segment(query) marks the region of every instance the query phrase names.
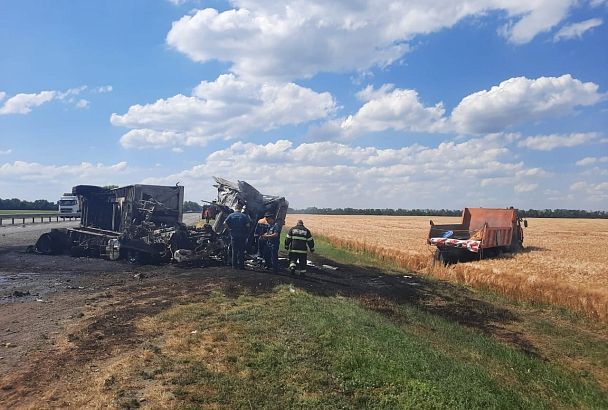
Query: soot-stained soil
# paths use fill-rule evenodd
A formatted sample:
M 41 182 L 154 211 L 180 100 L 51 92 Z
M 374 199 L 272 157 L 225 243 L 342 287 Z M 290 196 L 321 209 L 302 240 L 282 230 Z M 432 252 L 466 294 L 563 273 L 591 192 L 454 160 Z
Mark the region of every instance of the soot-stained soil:
M 0 246 L 0 408 L 35 407 L 37 398 L 47 397 L 52 386 L 72 379 L 75 373 L 84 369 L 95 371 L 95 363 L 119 352 L 129 351 L 149 342 L 138 333 L 135 324 L 141 318 L 156 314 L 176 303 L 200 300 L 212 290 L 221 290 L 228 296 L 269 293 L 279 284 L 291 284 L 314 294 L 325 296 L 341 295 L 359 299 L 368 307 L 388 316 L 395 316 L 394 311 L 386 306 L 393 304 L 412 304 L 427 311 L 496 336 L 532 354 L 536 354 L 533 346 L 508 325 L 519 320 L 514 313 L 480 300 L 471 292 L 444 282 L 434 281 L 412 274 L 399 273 L 339 264 L 316 255 L 311 256 L 315 267 L 309 267 L 306 277 L 292 276 L 284 269 L 277 275 L 261 270 L 235 270 L 224 266 L 184 268 L 172 265 L 152 266 L 135 266 L 121 261 L 113 262 L 100 259 L 28 254 L 23 246 L 6 246 Z M 334 266 L 335 270 L 323 268 L 324 264 Z M 52 400 L 42 406 L 54 407 Z

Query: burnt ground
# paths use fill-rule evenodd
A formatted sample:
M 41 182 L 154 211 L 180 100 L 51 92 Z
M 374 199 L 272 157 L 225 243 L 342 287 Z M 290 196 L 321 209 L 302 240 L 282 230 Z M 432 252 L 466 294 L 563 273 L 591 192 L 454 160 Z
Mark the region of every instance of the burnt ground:
M 97 371 L 95 363 L 118 352 L 124 352 L 150 342 L 141 338 L 135 326 L 137 320 L 157 313 L 176 303 L 200 300 L 212 290 L 220 289 L 228 295 L 261 294 L 272 291 L 276 285 L 292 284 L 310 293 L 325 296 L 340 295 L 358 298 L 368 306 L 386 315 L 394 315 L 389 303 L 416 305 L 422 309 L 498 337 L 531 354 L 536 354 L 534 347 L 510 325 L 519 320 L 515 313 L 482 301 L 471 292 L 444 282 L 432 281 L 416 275 L 399 273 L 388 274 L 376 269 L 337 264 L 316 255 L 311 260 L 318 266 L 325 264 L 336 266 L 338 270 L 310 267 L 306 277 L 292 277 L 285 270 L 279 275 L 253 270 L 239 271 L 226 267 L 183 268 L 172 265 L 154 266 L 134 266 L 122 261 L 112 262 L 99 259 L 27 254 L 23 245 L 0 245 L 0 408 L 41 407 L 35 400 L 45 397 L 43 406 L 56 407 L 47 391 L 54 383 L 68 382 L 80 371 Z

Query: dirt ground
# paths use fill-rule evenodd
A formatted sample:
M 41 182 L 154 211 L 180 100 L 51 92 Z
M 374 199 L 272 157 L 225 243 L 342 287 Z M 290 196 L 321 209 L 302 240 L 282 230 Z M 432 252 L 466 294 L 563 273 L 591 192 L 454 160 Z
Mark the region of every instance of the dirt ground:
M 181 268 L 173 265 L 153 266 L 137 266 L 126 263 L 66 256 L 48 256 L 25 253 L 25 246 L 34 242 L 40 233 L 48 231 L 50 223 L 22 230 L 17 237 L 6 230 L 0 230 L 0 408 L 48 408 L 63 407 L 70 401 L 61 395 L 62 385 L 77 383 L 83 375 L 99 371 L 99 363 L 117 354 L 134 349 L 147 342 L 138 332 L 134 323 L 145 316 L 153 315 L 176 303 L 200 300 L 213 289 L 221 289 L 227 294 L 258 294 L 271 291 L 278 284 L 291 283 L 314 294 L 352 296 L 364 300 L 368 305 L 382 312 L 382 300 L 416 304 L 426 310 L 497 336 L 532 354 L 537 354 L 534 347 L 511 325 L 520 320 L 515 313 L 489 304 L 479 299 L 472 293 L 445 283 L 432 281 L 413 275 L 382 273 L 378 270 L 337 264 L 314 255 L 312 259 L 317 267 L 310 267 L 306 277 L 292 277 L 285 271 L 277 275 L 255 270 L 238 271 L 222 266 L 199 268 Z M 337 270 L 322 268 L 323 263 L 336 266 Z

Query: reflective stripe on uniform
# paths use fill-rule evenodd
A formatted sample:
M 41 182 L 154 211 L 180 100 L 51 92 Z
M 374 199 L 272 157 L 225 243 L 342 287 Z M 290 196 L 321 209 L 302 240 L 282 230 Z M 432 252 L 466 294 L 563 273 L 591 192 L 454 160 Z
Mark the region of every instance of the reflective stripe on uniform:
M 291 235 L 287 234 L 286 237 L 287 239 L 291 239 L 293 237 Z
M 306 240 L 308 241 L 313 241 L 313 238 L 311 237 Z
M 290 249 L 289 252 L 292 253 L 302 253 L 306 254 L 307 252 L 306 250 L 302 250 Z
M 302 240 L 306 241 L 308 239 L 305 237 L 301 236 L 297 236 L 293 235 L 295 236 L 287 236 L 290 238 L 297 240 Z

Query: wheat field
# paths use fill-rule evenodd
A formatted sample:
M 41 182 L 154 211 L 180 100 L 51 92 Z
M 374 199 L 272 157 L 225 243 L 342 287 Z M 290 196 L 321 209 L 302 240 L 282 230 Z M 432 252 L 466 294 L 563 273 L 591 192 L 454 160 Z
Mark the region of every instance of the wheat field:
M 566 307 L 589 316 L 608 322 L 608 256 L 604 244 L 608 234 L 608 220 L 590 219 L 528 219 L 529 225 L 524 231 L 524 251 L 516 254 L 505 254 L 498 258 L 456 264 L 446 267 L 433 262 L 432 254 L 435 248 L 426 244 L 430 219 L 439 224 L 460 222 L 460 217 L 431 217 L 351 216 L 317 215 L 288 215 L 286 226 L 293 226 L 298 219 L 302 219 L 313 234 L 325 237 L 332 245 L 357 252 L 367 252 L 386 262 L 411 271 L 465 284 L 475 288 L 491 288 L 516 300 L 548 303 Z

